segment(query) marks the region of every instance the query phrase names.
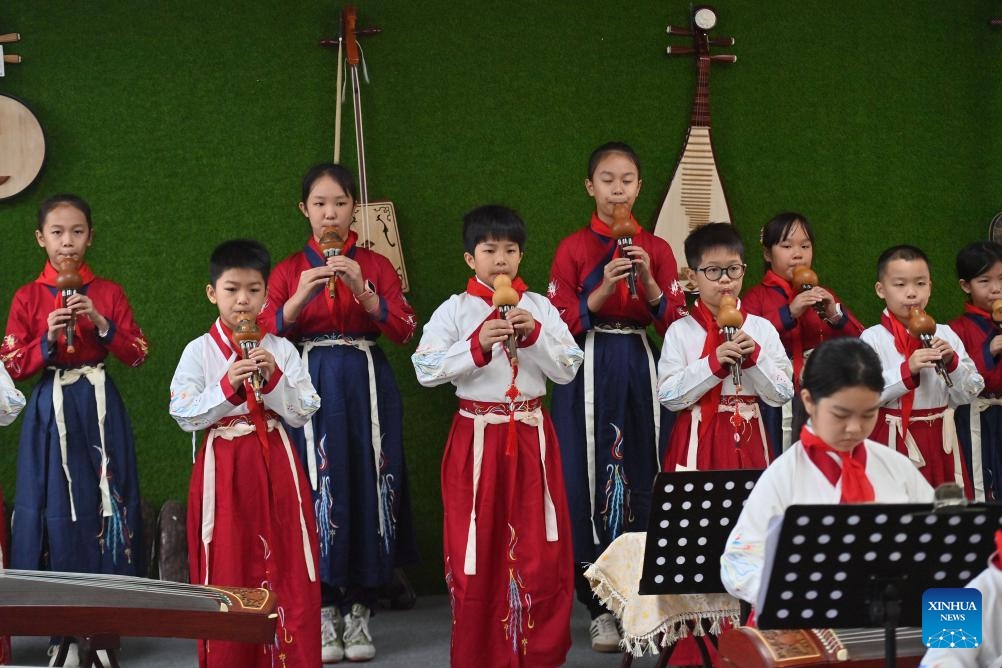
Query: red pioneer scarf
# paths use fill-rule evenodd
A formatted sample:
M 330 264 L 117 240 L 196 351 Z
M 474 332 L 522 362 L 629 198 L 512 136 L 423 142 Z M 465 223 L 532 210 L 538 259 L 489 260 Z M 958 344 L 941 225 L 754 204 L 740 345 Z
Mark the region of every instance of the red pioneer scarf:
M 885 310 L 881 316 L 881 324 L 892 333 L 896 350 L 904 356 L 906 363 L 914 352 L 921 346 L 921 342 L 909 333 L 906 327 L 897 318 L 892 316 Z M 900 399 L 901 404 L 902 434 L 907 437 L 910 415 L 914 401 L 914 389 L 906 392 Z
M 829 445 L 806 426 L 801 429 L 800 439 L 809 458 L 818 467 L 833 486 L 842 478 L 841 503 L 865 503 L 874 501 L 875 497 L 873 486 L 866 474 L 866 463 L 867 455 L 865 447 L 861 441 L 849 452 L 837 450 Z M 841 462 L 841 467 L 826 453 L 831 452 L 837 454 Z
M 692 316 L 706 332 L 706 336 L 700 357 L 707 357 L 714 354 L 717 348 L 724 340 L 714 316 L 701 300 L 697 300 L 690 312 Z M 706 434 L 719 405 L 723 387 L 723 381 L 716 384 L 699 399 L 700 413 L 700 423 L 698 436 L 701 443 Z

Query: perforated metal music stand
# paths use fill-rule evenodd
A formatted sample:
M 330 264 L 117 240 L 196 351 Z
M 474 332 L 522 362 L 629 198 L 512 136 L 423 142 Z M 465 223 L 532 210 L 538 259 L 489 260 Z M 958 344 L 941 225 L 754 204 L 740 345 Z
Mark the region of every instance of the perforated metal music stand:
M 737 520 L 750 491 L 763 471 L 742 469 L 738 470 L 671 472 L 659 473 L 654 484 L 639 595 L 722 593 L 726 591 L 720 579 L 720 558 L 730 532 Z M 668 653 L 662 652 L 663 659 L 667 659 Z M 704 661 L 708 661 L 708 655 L 704 653 Z
M 762 470 L 732 470 L 659 473 L 654 484 L 642 575 L 639 587 L 640 595 L 667 594 L 721 593 L 726 591 L 720 579 L 720 558 L 729 535 L 740 514 L 746 500 Z
M 780 526 L 772 528 L 766 548 L 766 561 L 757 603 L 757 625 L 763 629 L 875 627 L 884 629 L 885 666 L 896 665 L 895 629 L 900 626 L 922 626 L 922 593 L 928 588 L 963 587 L 982 570 L 994 548 L 993 535 L 1000 524 L 1002 506 L 990 505 L 939 508 L 935 511 L 927 504 L 869 504 L 861 505 L 794 505 L 787 509 Z

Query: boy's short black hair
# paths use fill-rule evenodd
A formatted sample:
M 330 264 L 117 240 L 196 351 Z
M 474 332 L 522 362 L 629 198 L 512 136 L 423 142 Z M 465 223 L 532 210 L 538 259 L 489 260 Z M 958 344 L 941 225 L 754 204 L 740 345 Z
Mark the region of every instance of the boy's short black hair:
M 710 223 L 697 228 L 686 237 L 684 244 L 684 249 L 687 263 L 690 269 L 694 270 L 698 269 L 703 255 L 712 248 L 724 248 L 739 255 L 743 263 L 745 259 L 745 246 L 740 236 L 734 226 L 728 223 Z
M 249 239 L 235 239 L 223 242 L 214 249 L 210 258 L 209 272 L 210 276 L 210 282 L 214 287 L 222 273 L 230 269 L 246 269 L 255 270 L 261 273 L 263 280 L 267 283 L 269 276 L 271 263 L 269 251 L 259 242 Z
M 510 241 L 517 244 L 520 251 L 524 252 L 527 234 L 525 223 L 513 209 L 502 205 L 485 205 L 473 209 L 463 216 L 463 228 L 464 248 L 467 253 L 473 254 L 477 245 L 487 240 L 504 241 Z
M 79 210 L 85 217 L 88 229 L 92 229 L 92 224 L 91 209 L 89 205 L 84 199 L 77 195 L 69 193 L 52 195 L 40 204 L 37 222 L 37 230 L 42 233 L 46 218 L 51 211 L 60 206 L 70 206 Z
M 879 257 L 877 263 L 877 282 L 882 281 L 888 264 L 894 260 L 914 261 L 919 260 L 923 261 L 926 265 L 929 271 L 931 278 L 931 265 L 927 256 L 921 249 L 911 245 L 904 244 L 891 247 L 884 251 Z

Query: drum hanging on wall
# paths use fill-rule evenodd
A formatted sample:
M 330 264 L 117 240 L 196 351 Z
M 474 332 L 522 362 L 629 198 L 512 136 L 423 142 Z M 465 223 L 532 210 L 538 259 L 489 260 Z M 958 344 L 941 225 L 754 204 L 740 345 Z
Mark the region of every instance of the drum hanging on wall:
M 15 98 L 0 93 L 0 200 L 5 200 L 15 196 L 27 188 L 36 180 L 43 166 L 45 157 L 45 136 L 38 119 L 28 107 Z

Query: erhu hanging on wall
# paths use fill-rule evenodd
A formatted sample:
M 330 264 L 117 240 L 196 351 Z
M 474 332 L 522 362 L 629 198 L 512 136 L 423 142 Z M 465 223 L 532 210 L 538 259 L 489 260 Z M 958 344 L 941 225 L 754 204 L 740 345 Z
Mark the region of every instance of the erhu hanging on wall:
M 343 49 L 348 67 L 352 94 L 358 171 L 359 201 L 353 216 L 352 225 L 359 235 L 358 246 L 380 253 L 389 260 L 400 278 L 404 292 L 409 291 L 409 286 L 393 202 L 386 200 L 369 201 L 360 92 L 360 66 L 364 70 L 357 38 L 380 33 L 381 29 L 372 27 L 356 29 L 357 15 L 355 7 L 349 5 L 342 12 L 341 34 L 337 40 L 327 39 L 321 40 L 320 45 L 327 47 L 338 46 L 337 93 L 336 97 L 334 162 L 340 162 L 341 108 L 343 75 L 341 55 Z M 364 75 L 367 81 L 369 76 L 364 71 Z

